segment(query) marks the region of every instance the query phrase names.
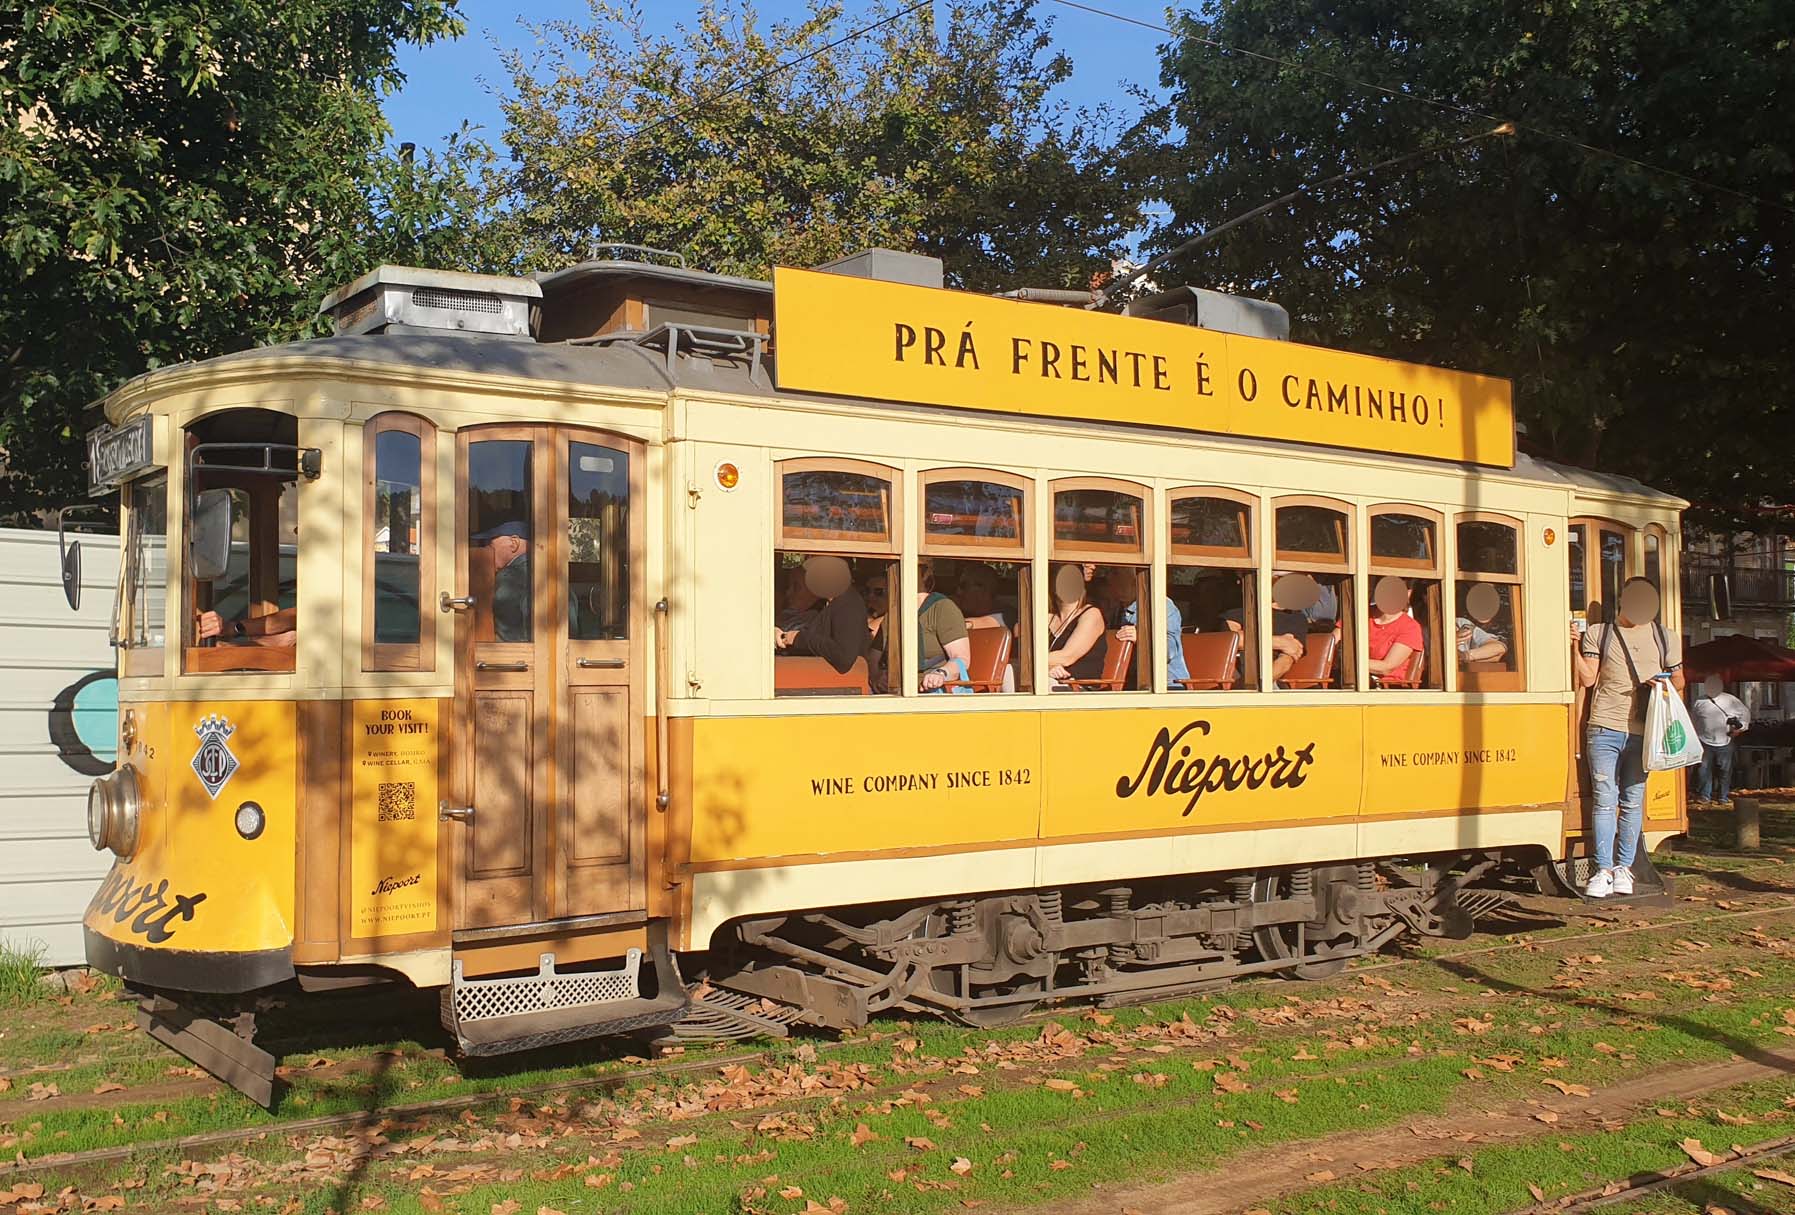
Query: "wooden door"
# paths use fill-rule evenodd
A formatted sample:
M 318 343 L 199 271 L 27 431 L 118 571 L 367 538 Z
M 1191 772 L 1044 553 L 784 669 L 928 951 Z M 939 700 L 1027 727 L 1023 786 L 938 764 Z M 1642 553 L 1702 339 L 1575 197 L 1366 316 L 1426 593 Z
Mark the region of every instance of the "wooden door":
M 453 840 L 457 929 L 487 929 L 554 922 L 568 917 L 636 910 L 645 905 L 643 760 L 640 448 L 623 440 L 562 428 L 499 426 L 463 431 L 459 448 L 457 556 L 457 627 L 455 805 L 444 804 Z

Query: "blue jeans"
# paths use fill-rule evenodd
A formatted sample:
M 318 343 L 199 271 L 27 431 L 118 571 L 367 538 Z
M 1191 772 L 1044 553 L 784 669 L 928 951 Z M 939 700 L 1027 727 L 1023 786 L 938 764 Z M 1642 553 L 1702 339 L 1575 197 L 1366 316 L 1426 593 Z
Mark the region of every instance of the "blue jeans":
M 1596 725 L 1587 732 L 1585 753 L 1593 786 L 1593 823 L 1595 863 L 1598 869 L 1631 868 L 1642 829 L 1646 774 L 1643 767 L 1643 736 Z
M 1708 801 L 1713 790 L 1713 776 L 1717 770 L 1719 777 L 1719 802 L 1730 800 L 1730 783 L 1735 755 L 1735 746 L 1731 741 L 1722 745 L 1704 744 L 1703 758 L 1697 771 L 1697 785 L 1696 796 L 1698 800 Z

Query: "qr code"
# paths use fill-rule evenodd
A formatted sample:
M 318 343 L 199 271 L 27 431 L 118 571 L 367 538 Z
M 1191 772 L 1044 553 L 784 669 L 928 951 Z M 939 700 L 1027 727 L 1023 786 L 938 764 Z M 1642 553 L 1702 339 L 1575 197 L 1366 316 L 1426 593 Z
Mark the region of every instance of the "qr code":
M 378 785 L 378 822 L 414 820 L 416 816 L 416 787 L 414 782 L 383 782 Z

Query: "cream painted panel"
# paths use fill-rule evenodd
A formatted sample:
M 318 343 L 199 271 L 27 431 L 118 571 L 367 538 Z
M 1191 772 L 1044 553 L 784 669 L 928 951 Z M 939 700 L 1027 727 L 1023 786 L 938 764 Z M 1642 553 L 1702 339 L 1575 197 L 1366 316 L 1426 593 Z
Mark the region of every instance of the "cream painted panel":
M 1038 849 L 1037 885 L 1047 886 L 1126 879 L 1136 877 L 1225 872 L 1291 863 L 1299 860 L 1318 861 L 1349 859 L 1356 856 L 1357 826 L 1351 820 L 1333 824 L 1220 831 L 1210 833 L 1044 846 Z
M 675 549 L 672 559 L 681 566 L 669 597 L 677 636 L 690 639 L 686 653 L 673 655 L 671 697 L 702 697 L 711 701 L 763 698 L 771 688 L 773 607 L 771 522 L 778 502 L 773 465 L 765 449 L 745 444 L 678 443 L 671 445 L 677 475 L 667 494 L 687 523 L 690 542 Z M 737 465 L 742 478 L 734 491 L 724 491 L 715 483 L 715 464 L 726 460 Z M 695 510 L 690 505 L 689 485 L 700 489 Z
M 1560 808 L 1493 814 L 1366 821 L 1359 824 L 1358 855 L 1377 857 L 1469 849 L 1539 845 L 1556 855 L 1561 842 L 1563 817 Z
M 359 635 L 359 582 L 347 582 L 344 545 L 355 543 L 350 523 L 357 511 L 348 505 L 347 478 L 360 472 L 359 448 L 354 460 L 346 459 L 343 424 L 336 419 L 299 419 L 298 445 L 321 449 L 321 476 L 315 481 L 299 483 L 299 549 L 296 586 L 298 644 L 297 667 L 299 687 L 311 689 L 341 688 L 347 671 L 359 666 L 359 654 L 345 645 L 345 619 L 352 609 L 357 623 L 354 631 Z

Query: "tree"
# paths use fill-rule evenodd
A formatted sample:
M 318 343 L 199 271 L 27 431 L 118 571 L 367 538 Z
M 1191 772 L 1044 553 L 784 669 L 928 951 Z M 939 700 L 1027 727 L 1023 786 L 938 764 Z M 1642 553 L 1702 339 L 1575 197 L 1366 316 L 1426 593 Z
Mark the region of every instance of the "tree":
M 707 270 L 764 276 L 773 264 L 810 265 L 874 244 L 939 255 L 956 283 L 973 288 L 1086 284 L 1138 221 L 1138 194 L 1113 155 L 1109 111 L 1071 111 L 1050 96 L 1072 69 L 1067 56 L 1050 52 L 1050 28 L 1034 14 L 1034 0 L 972 0 L 952 6 L 938 28 L 931 5 L 887 8 L 844 22 L 841 6 L 814 1 L 806 17 L 763 28 L 749 0 L 713 0 L 671 37 L 648 31 L 639 8 L 594 2 L 592 23 L 552 22 L 534 31 L 545 49 L 533 58 L 510 53 L 511 94 L 504 103 L 510 164 L 492 179 L 492 204 L 516 265 L 534 269 L 584 258 L 602 242 L 629 242 L 676 250 Z
M 1158 277 L 1259 292 L 1288 307 L 1298 337 L 1512 377 L 1529 440 L 1557 458 L 1633 474 L 1722 515 L 1770 497 L 1785 502 L 1795 442 L 1795 399 L 1787 388 L 1795 307 L 1789 260 L 1795 245 L 1795 175 L 1781 99 L 1795 94 L 1792 10 L 1778 0 L 1718 0 L 1697 7 L 1668 0 L 1589 0 L 1585 3 L 1363 0 L 1217 0 L 1200 15 L 1182 18 L 1161 54 L 1168 103 L 1147 124 L 1162 136 L 1147 168 L 1173 212 L 1152 242 L 1162 249 L 1308 181 L 1495 125 L 1454 106 L 1522 123 L 1519 133 L 1341 186 L 1229 233 Z M 1219 51 L 1199 38 L 1284 61 Z M 1725 188 L 1696 185 L 1626 157 Z
M 469 200 L 432 155 L 419 165 L 385 156 L 379 92 L 396 84 L 395 47 L 459 33 L 453 0 L 245 0 L 226 5 L 177 0 L 47 3 L 29 0 L 0 14 L 0 273 L 8 282 L 0 300 L 0 437 L 7 467 L 0 481 L 0 515 L 17 515 L 72 500 L 84 494 L 82 432 L 95 421 L 83 408 L 131 376 L 153 368 L 313 333 L 320 292 L 389 257 L 420 261 L 460 255 L 458 228 L 440 221 Z

